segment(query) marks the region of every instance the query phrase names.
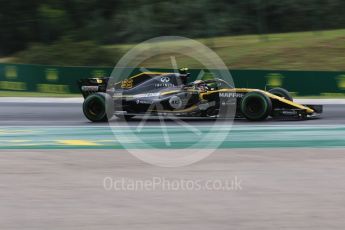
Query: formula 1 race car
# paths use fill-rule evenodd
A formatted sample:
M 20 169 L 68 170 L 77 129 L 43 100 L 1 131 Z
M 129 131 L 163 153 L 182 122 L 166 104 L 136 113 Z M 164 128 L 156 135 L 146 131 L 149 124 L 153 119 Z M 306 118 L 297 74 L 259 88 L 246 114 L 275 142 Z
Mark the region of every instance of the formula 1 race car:
M 215 78 L 211 80 L 199 80 L 188 83 L 188 79 L 190 75 L 185 69 L 179 73 L 168 73 L 146 72 L 136 75 L 122 81 L 113 83 L 109 77 L 83 79 L 78 82 L 79 86 L 84 98 L 83 109 L 84 114 L 90 121 L 95 122 L 109 121 L 113 115 L 123 119 L 129 119 L 135 116 L 151 116 L 160 115 L 167 116 L 198 117 L 202 118 L 209 117 L 225 117 L 230 114 L 226 112 L 228 107 L 235 108 L 233 118 L 244 118 L 253 121 L 261 121 L 270 117 L 280 119 L 295 119 L 299 120 L 313 118 L 321 114 L 323 109 L 321 105 L 302 105 L 294 102 L 289 92 L 281 88 L 276 88 L 266 91 L 257 89 L 235 88 L 222 79 Z

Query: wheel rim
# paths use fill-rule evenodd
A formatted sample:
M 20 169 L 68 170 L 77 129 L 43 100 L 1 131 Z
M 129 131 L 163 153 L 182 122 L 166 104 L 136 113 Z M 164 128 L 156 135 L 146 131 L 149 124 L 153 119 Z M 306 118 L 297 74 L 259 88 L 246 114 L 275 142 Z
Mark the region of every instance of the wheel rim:
M 258 115 L 262 114 L 262 106 L 264 106 L 264 103 L 261 102 L 263 101 L 258 98 L 251 98 L 247 100 L 246 106 L 246 110 L 250 112 L 250 113 L 255 115 L 260 114 Z
M 253 95 L 244 99 L 242 106 L 242 111 L 246 118 L 253 120 L 258 120 L 265 119 L 268 115 L 268 105 L 265 99 L 260 95 Z
M 90 101 L 88 108 L 88 111 L 91 115 L 99 117 L 98 116 L 103 113 L 104 113 L 104 109 L 101 107 L 103 107 L 98 99 L 92 99 L 94 100 Z
M 96 97 L 92 98 L 90 98 L 85 105 L 84 110 L 86 117 L 92 121 L 99 121 L 103 119 L 105 114 L 104 101 L 103 103 L 102 98 Z

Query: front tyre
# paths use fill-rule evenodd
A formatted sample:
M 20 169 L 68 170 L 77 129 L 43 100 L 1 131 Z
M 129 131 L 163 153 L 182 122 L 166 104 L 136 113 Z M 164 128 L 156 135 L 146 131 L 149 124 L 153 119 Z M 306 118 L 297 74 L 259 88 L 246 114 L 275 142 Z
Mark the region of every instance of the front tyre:
M 242 99 L 241 104 L 241 111 L 244 117 L 252 121 L 261 121 L 267 119 L 267 117 L 271 114 L 272 108 L 272 103 L 269 97 L 263 93 L 261 92 L 250 92 L 245 95 Z
M 270 90 L 269 89 L 269 93 L 273 94 L 277 96 L 285 98 L 286 100 L 293 101 L 293 98 L 291 94 L 286 90 L 282 88 L 274 88 Z
M 83 112 L 86 118 L 93 122 L 105 122 L 111 119 L 114 113 L 114 103 L 112 98 L 109 94 L 100 92 L 97 93 L 93 94 L 92 94 L 88 96 L 85 100 L 83 104 Z

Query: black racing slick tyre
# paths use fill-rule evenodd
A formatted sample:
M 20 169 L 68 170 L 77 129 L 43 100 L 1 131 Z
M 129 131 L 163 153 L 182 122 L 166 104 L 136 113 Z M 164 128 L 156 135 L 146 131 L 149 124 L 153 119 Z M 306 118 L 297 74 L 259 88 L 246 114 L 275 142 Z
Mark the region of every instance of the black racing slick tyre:
M 114 113 L 114 103 L 112 98 L 109 94 L 105 93 L 97 92 L 99 93 L 92 94 L 88 96 L 85 100 L 83 104 L 83 112 L 86 118 L 93 122 L 105 122 L 111 119 Z
M 272 103 L 269 97 L 263 93 L 261 92 L 250 92 L 245 95 L 242 99 L 241 104 L 241 111 L 244 117 L 252 121 L 261 121 L 267 119 L 270 114 L 271 114 L 272 108 Z
M 293 98 L 291 94 L 286 90 L 282 88 L 274 88 L 268 91 L 268 92 L 277 96 L 285 98 L 286 100 L 293 101 Z

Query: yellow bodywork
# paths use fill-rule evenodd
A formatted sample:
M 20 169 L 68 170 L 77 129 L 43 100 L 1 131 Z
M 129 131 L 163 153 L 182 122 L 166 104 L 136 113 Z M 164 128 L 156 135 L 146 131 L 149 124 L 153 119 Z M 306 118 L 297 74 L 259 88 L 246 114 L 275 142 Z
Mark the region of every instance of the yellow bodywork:
M 266 91 L 257 89 L 239 88 L 236 88 L 232 89 L 223 89 L 211 91 L 203 92 L 193 89 L 189 89 L 186 91 L 191 92 L 199 92 L 200 94 L 200 99 L 205 101 L 204 96 L 207 95 L 215 93 L 247 93 L 257 91 L 262 93 L 268 96 L 269 98 L 277 100 L 281 102 L 292 106 L 296 108 L 304 110 L 309 114 L 311 114 L 315 112 L 314 110 L 310 108 L 286 99 L 282 97 L 277 96 Z M 165 96 L 163 95 L 168 95 L 181 92 L 180 90 L 172 90 L 170 91 L 166 91 L 161 93 L 160 95 Z
M 246 93 L 253 92 L 255 91 L 260 92 L 268 96 L 269 98 L 277 100 L 281 102 L 292 106 L 301 109 L 306 110 L 307 113 L 311 113 L 310 114 L 315 112 L 314 110 L 310 108 L 286 99 L 275 95 L 270 93 L 269 92 L 257 89 L 238 88 L 233 88 L 235 89 L 224 89 L 212 91 L 210 91 L 203 93 L 200 94 L 200 96 L 203 100 L 203 96 L 206 95 L 214 93 L 230 92 L 231 93 Z

